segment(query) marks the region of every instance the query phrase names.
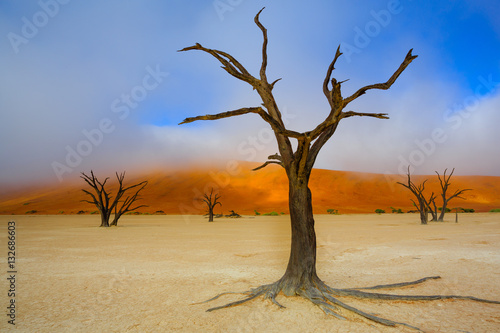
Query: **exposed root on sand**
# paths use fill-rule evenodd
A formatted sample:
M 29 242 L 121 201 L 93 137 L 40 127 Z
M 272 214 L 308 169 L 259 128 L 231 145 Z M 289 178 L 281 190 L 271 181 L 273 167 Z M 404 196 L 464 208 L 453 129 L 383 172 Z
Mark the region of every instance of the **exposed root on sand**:
M 450 295 L 397 295 L 360 291 L 364 290 L 387 289 L 404 287 L 419 284 L 431 279 L 439 279 L 439 276 L 430 276 L 415 281 L 355 288 L 343 289 L 338 289 L 332 288 L 327 285 L 318 278 L 314 278 L 309 282 L 304 284 L 299 288 L 292 288 L 286 279 L 283 278 L 274 283 L 262 286 L 241 292 L 226 292 L 219 294 L 212 298 L 196 304 L 206 303 L 228 294 L 243 294 L 247 296 L 246 298 L 220 306 L 214 307 L 207 310 L 208 312 L 239 305 L 261 296 L 270 300 L 280 308 L 286 308 L 276 300 L 277 295 L 281 292 L 288 296 L 297 295 L 305 298 L 321 308 L 326 314 L 334 316 L 345 321 L 346 318 L 336 312 L 341 308 L 353 312 L 365 318 L 383 325 L 390 326 L 402 325 L 416 330 L 421 331 L 419 328 L 400 322 L 393 321 L 370 314 L 349 305 L 336 298 L 337 297 L 354 297 L 360 299 L 385 300 L 414 301 L 421 301 L 455 299 L 468 300 L 496 304 L 500 304 L 500 302 L 468 296 Z

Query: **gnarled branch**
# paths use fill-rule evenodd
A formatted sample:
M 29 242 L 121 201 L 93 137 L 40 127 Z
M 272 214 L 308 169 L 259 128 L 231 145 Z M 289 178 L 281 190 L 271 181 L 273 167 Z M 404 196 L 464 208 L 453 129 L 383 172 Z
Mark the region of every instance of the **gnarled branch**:
M 213 49 L 204 48 L 200 43 L 196 43 L 195 45 L 178 50 L 178 52 L 182 52 L 192 50 L 200 50 L 210 54 L 218 60 L 223 65 L 222 68 L 226 70 L 229 74 L 239 79 L 254 85 L 254 83 L 257 79 L 252 76 L 245 68 L 245 67 L 232 56 L 225 52 Z
M 334 92 L 336 81 L 335 79 L 331 77 L 334 69 L 335 69 L 335 64 L 339 57 L 343 54 L 340 50 L 340 45 L 339 45 L 336 51 L 335 57 L 329 66 L 323 83 L 323 91 L 330 104 L 331 107 L 334 108 L 332 94 L 332 92 Z M 328 85 L 331 80 L 332 86 L 332 90 L 328 89 Z M 340 92 L 340 90 L 337 91 Z
M 259 17 L 261 13 L 265 8 L 264 6 L 257 14 L 254 19 L 254 21 L 259 28 L 262 32 L 263 36 L 262 55 L 262 62 L 260 72 L 260 78 L 263 82 L 267 82 L 266 70 L 267 68 L 267 46 L 268 42 L 267 33 L 267 29 L 263 26 L 259 20 Z M 273 83 L 273 84 L 277 81 L 274 81 Z
M 365 116 L 377 118 L 382 119 L 389 119 L 388 114 L 384 113 L 363 113 L 351 111 L 341 112 L 341 119 L 346 118 L 354 116 Z
M 412 55 L 412 49 L 410 49 L 406 56 L 404 60 L 396 71 L 389 79 L 389 80 L 384 83 L 379 83 L 365 86 L 356 91 L 354 94 L 344 100 L 344 105 L 348 104 L 362 95 L 366 93 L 367 90 L 374 89 L 386 90 L 389 89 L 400 75 L 406 68 L 417 56 Z
M 213 115 L 208 115 L 185 118 L 179 125 L 193 122 L 199 120 L 214 120 L 237 116 L 250 113 L 254 113 L 259 114 L 262 118 L 264 120 L 271 125 L 272 128 L 275 132 L 283 135 L 289 137 L 299 138 L 304 136 L 304 134 L 289 130 L 288 130 L 273 118 L 261 107 L 248 107 L 230 111 L 229 111 Z
M 282 157 L 278 154 L 274 154 L 274 155 L 267 156 L 270 161 L 266 161 L 265 163 L 260 166 L 256 168 L 252 169 L 252 171 L 256 171 L 261 169 L 267 166 L 267 165 L 274 164 L 280 165 L 281 167 L 285 168 Z M 276 161 L 271 161 L 273 160 L 278 160 Z

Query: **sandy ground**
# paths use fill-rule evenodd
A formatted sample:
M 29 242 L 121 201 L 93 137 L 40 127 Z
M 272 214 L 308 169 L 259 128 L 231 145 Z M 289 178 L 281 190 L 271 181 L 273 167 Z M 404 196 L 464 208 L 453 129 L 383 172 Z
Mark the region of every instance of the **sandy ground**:
M 4 314 L 8 305 L 7 256 L 7 221 L 15 219 L 17 227 L 16 332 L 415 332 L 405 327 L 388 328 L 368 321 L 345 311 L 340 311 L 349 320 L 340 320 L 324 314 L 319 308 L 300 298 L 279 296 L 278 300 L 288 308 L 280 309 L 268 301 L 257 299 L 239 306 L 208 313 L 205 309 L 238 299 L 240 295 L 227 295 L 208 304 L 191 305 L 225 291 L 241 291 L 277 280 L 285 270 L 289 248 L 289 217 L 246 217 L 239 219 L 218 219 L 212 224 L 200 216 L 125 216 L 120 221 L 121 226 L 107 229 L 99 228 L 99 216 L 0 216 L 2 253 L 0 290 Z M 416 280 L 425 276 L 440 275 L 442 279 L 429 281 L 421 285 L 393 292 L 412 294 L 458 294 L 500 300 L 500 214 L 480 213 L 476 214 L 461 214 L 459 223 L 449 222 L 420 226 L 417 215 L 316 215 L 318 242 L 318 273 L 325 282 L 334 287 L 356 287 Z M 500 305 L 461 301 L 401 302 L 364 301 L 344 298 L 347 303 L 383 317 L 417 326 L 427 332 L 500 332 Z M 2 332 L 14 331 L 3 314 L 0 326 Z

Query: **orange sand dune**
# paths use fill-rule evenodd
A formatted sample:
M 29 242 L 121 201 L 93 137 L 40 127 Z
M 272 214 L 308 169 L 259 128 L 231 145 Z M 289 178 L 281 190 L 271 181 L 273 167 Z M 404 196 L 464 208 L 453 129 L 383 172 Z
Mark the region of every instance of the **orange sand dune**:
M 206 210 L 203 203 L 196 199 L 212 188 L 218 189 L 221 196 L 222 207 L 217 206 L 216 212 L 226 214 L 231 210 L 244 214 L 265 213 L 269 212 L 288 213 L 288 186 L 285 173 L 280 166 L 270 166 L 256 172 L 250 171 L 254 164 L 239 162 L 235 162 L 223 168 L 204 168 L 172 171 L 150 172 L 124 179 L 126 183 L 147 180 L 150 182 L 143 192 L 141 203 L 149 206 L 138 211 L 150 213 L 162 211 L 168 214 L 203 214 Z M 314 213 L 326 213 L 326 209 L 336 209 L 341 213 L 372 213 L 378 208 L 391 212 L 390 207 L 400 208 L 405 211 L 413 209 L 410 192 L 395 182 L 405 181 L 405 177 L 398 175 L 387 175 L 315 169 L 312 174 L 310 184 L 313 196 Z M 40 214 L 76 213 L 80 211 L 92 212 L 96 210 L 94 206 L 80 201 L 87 198 L 80 189 L 85 186 L 82 181 L 76 184 L 68 184 L 39 188 L 27 188 L 13 193 L 0 195 L 0 214 L 23 214 L 35 210 Z M 480 176 L 452 176 L 449 195 L 457 189 L 473 188 L 462 196 L 467 200 L 453 199 L 448 206 L 472 208 L 478 211 L 488 211 L 494 208 L 500 208 L 500 177 Z M 428 196 L 432 191 L 439 192 L 439 184 L 436 175 L 414 177 L 415 183 L 427 179 Z

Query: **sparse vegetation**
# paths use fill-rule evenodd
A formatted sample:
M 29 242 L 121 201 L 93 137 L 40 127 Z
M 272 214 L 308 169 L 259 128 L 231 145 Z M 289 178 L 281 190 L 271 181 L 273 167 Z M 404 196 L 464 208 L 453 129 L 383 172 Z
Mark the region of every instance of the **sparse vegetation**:
M 327 209 L 327 212 L 330 214 L 338 215 L 339 213 L 337 209 Z
M 500 208 L 495 208 L 497 209 L 491 209 L 490 212 L 500 212 Z
M 397 209 L 393 207 L 390 207 L 392 211 L 392 213 L 402 214 L 405 212 L 401 211 L 403 210 L 399 208 Z
M 446 214 L 447 213 L 451 212 L 451 209 L 447 207 L 445 210 Z M 442 210 L 442 207 L 438 207 L 438 209 L 441 213 Z
M 256 210 L 254 210 L 256 216 L 262 215 Z
M 29 210 L 31 211 L 27 211 L 26 214 L 34 214 L 38 212 L 37 210 Z
M 261 215 L 266 216 L 279 216 L 280 214 L 274 211 L 268 213 L 264 213 Z
M 380 214 L 386 213 L 385 212 L 385 210 L 381 209 L 377 209 L 376 208 L 375 213 Z

